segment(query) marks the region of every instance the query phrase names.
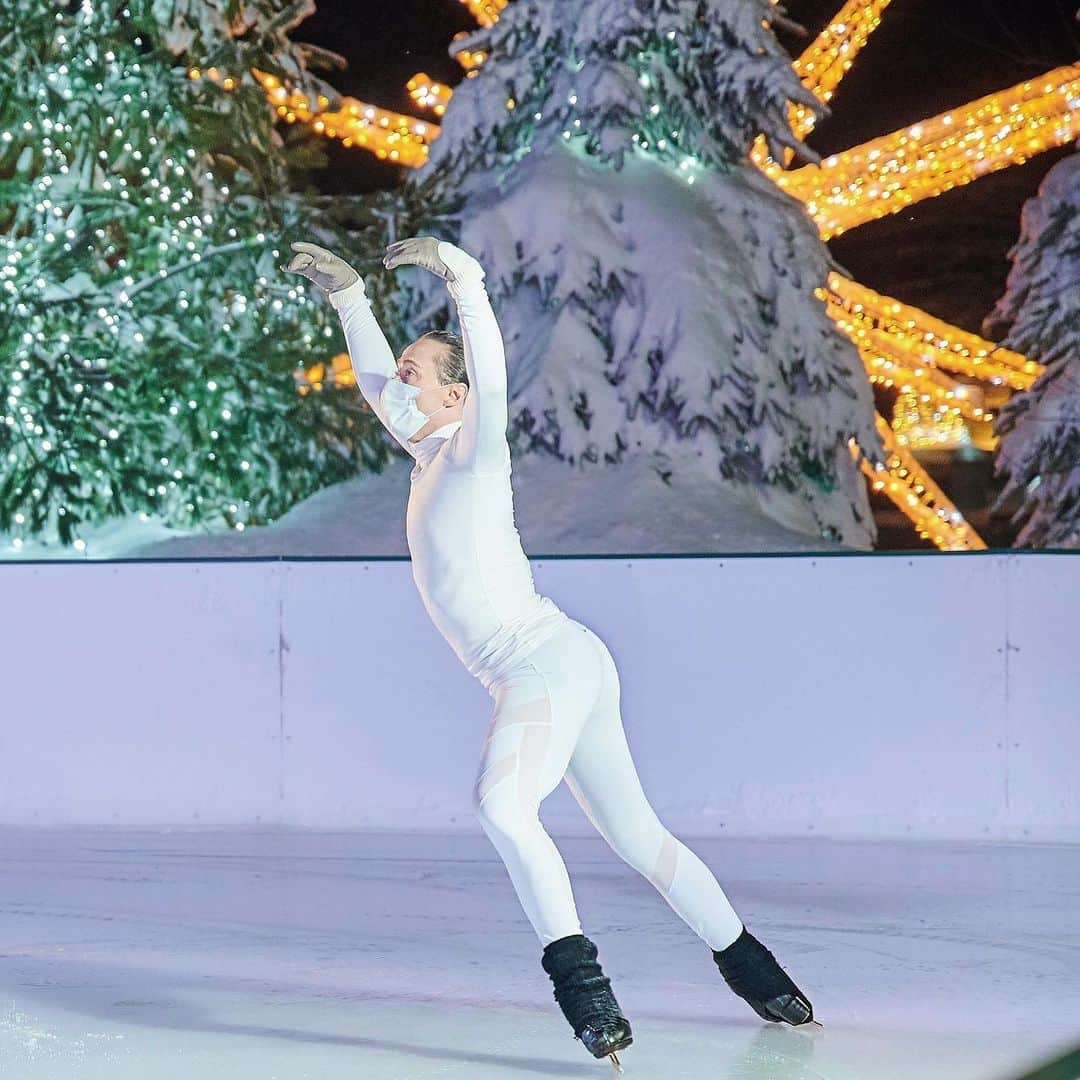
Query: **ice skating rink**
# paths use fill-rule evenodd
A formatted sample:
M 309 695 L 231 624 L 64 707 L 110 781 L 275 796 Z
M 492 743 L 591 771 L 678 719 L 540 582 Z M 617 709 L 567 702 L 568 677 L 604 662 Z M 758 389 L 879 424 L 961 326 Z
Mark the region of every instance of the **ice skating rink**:
M 14 1080 L 307 1080 L 426 1080 L 616 1076 L 610 1063 L 590 1058 L 560 1013 L 540 963 L 540 948 L 495 851 L 478 827 L 455 833 L 0 828 L 0 1076 Z M 726 988 L 705 947 L 644 879 L 617 858 L 600 838 L 553 836 L 570 870 L 582 923 L 634 1028 L 635 1044 L 620 1054 L 628 1079 L 833 1080 L 996 1080 L 1011 1076 L 1080 1038 L 1077 971 L 1080 964 L 1080 845 L 1033 843 L 681 837 L 713 870 L 746 921 L 811 997 L 826 1030 L 816 1033 L 765 1024 Z

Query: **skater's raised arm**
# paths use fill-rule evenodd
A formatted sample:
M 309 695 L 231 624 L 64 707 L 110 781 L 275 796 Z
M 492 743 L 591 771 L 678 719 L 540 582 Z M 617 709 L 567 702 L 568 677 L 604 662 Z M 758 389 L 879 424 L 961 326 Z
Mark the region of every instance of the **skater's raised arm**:
M 363 278 L 353 284 L 329 294 L 329 300 L 339 314 L 346 340 L 352 368 L 358 387 L 383 424 L 400 445 L 415 458 L 415 446 L 399 436 L 390 425 L 380 398 L 381 391 L 388 380 L 397 374 L 397 366 L 393 352 L 376 319 L 364 289 Z
M 394 354 L 377 321 L 366 294 L 363 278 L 343 260 L 326 249 L 311 243 L 301 241 L 291 244 L 296 253 L 284 269 L 300 273 L 326 291 L 331 304 L 339 314 L 345 336 L 351 364 L 358 388 L 383 425 L 403 448 L 415 457 L 415 447 L 396 433 L 390 425 L 380 398 L 382 387 L 398 372 Z
M 433 237 L 416 237 L 390 245 L 383 263 L 390 268 L 405 262 L 419 265 L 443 277 L 457 308 L 469 385 L 462 412 L 462 426 L 458 436 L 461 458 L 474 472 L 497 472 L 505 468 L 510 454 L 506 434 L 508 419 L 506 362 L 502 335 L 483 282 L 486 274 L 477 260 L 457 246 Z
M 484 271 L 462 276 L 446 285 L 456 304 L 470 388 L 463 406 L 460 439 L 462 459 L 469 463 L 475 472 L 501 471 L 505 466 L 509 451 L 506 435 L 508 416 L 506 360 L 502 335 L 483 282 Z

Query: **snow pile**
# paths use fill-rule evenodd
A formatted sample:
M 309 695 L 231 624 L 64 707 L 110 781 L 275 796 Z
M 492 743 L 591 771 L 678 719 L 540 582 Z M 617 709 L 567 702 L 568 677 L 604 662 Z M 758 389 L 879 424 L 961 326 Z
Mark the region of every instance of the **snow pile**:
M 534 453 L 513 464 L 516 521 L 526 553 L 535 558 L 545 555 L 670 554 L 851 550 L 842 545 L 789 530 L 764 515 L 734 489 L 717 486 L 690 463 L 667 454 L 631 455 L 621 464 L 582 470 Z M 408 556 L 404 524 L 412 461 L 396 456 L 383 474 L 367 473 L 317 492 L 270 526 L 201 534 L 183 534 L 154 522 L 118 521 L 89 535 L 83 556 L 69 549 L 27 544 L 17 552 L 5 543 L 6 557 L 23 559 L 252 557 L 257 556 L 348 557 Z

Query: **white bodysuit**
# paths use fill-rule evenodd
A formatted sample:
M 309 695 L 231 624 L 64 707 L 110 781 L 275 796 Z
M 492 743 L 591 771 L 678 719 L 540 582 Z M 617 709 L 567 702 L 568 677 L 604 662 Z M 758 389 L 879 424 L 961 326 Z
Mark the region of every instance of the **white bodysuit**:
M 396 359 L 371 310 L 362 281 L 328 295 L 341 318 L 358 387 L 385 426 L 414 460 L 406 525 L 414 579 L 430 617 L 466 667 L 486 688 L 496 704 L 484 740 L 472 801 L 476 814 L 507 868 L 519 899 L 542 945 L 582 931 L 564 861 L 539 819 L 539 804 L 563 779 L 591 822 L 621 858 L 644 875 L 691 928 L 714 949 L 723 950 L 739 936 L 743 925 L 708 867 L 660 823 L 641 786 L 622 725 L 618 671 L 604 641 L 537 591 L 514 523 L 504 344 L 479 270 L 446 285 L 457 306 L 469 383 L 461 420 L 446 424 L 414 445 L 390 429 L 379 397 L 386 380 L 397 375 Z

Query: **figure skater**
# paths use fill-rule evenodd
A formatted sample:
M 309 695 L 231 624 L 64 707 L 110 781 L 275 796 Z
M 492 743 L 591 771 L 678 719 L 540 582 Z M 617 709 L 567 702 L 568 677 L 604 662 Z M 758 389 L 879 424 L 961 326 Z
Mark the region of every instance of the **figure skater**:
M 361 276 L 337 255 L 313 243 L 296 242 L 285 270 L 300 273 L 324 290 L 340 315 L 358 388 L 386 428 L 413 459 L 406 527 L 414 580 L 431 619 L 470 673 L 485 686 L 494 702 L 472 796 L 472 808 L 508 870 L 514 889 L 543 947 L 541 963 L 575 1035 L 597 1059 L 607 1055 L 621 1072 L 616 1052 L 632 1043 L 631 1029 L 598 962 L 596 945 L 583 934 L 564 861 L 539 819 L 539 805 L 563 779 L 588 818 L 618 856 L 647 878 L 676 913 L 709 945 L 725 982 L 765 1020 L 799 1025 L 813 1021 L 811 1004 L 761 943 L 746 929 L 708 867 L 661 823 L 642 789 L 621 722 L 619 673 L 607 646 L 591 629 L 566 615 L 550 598 L 538 594 L 514 521 L 504 346 L 478 261 L 458 246 L 425 235 L 391 243 L 382 259 L 387 270 L 411 263 L 442 277 L 455 304 L 462 335 L 430 331 L 407 346 L 396 360 L 372 312 Z

